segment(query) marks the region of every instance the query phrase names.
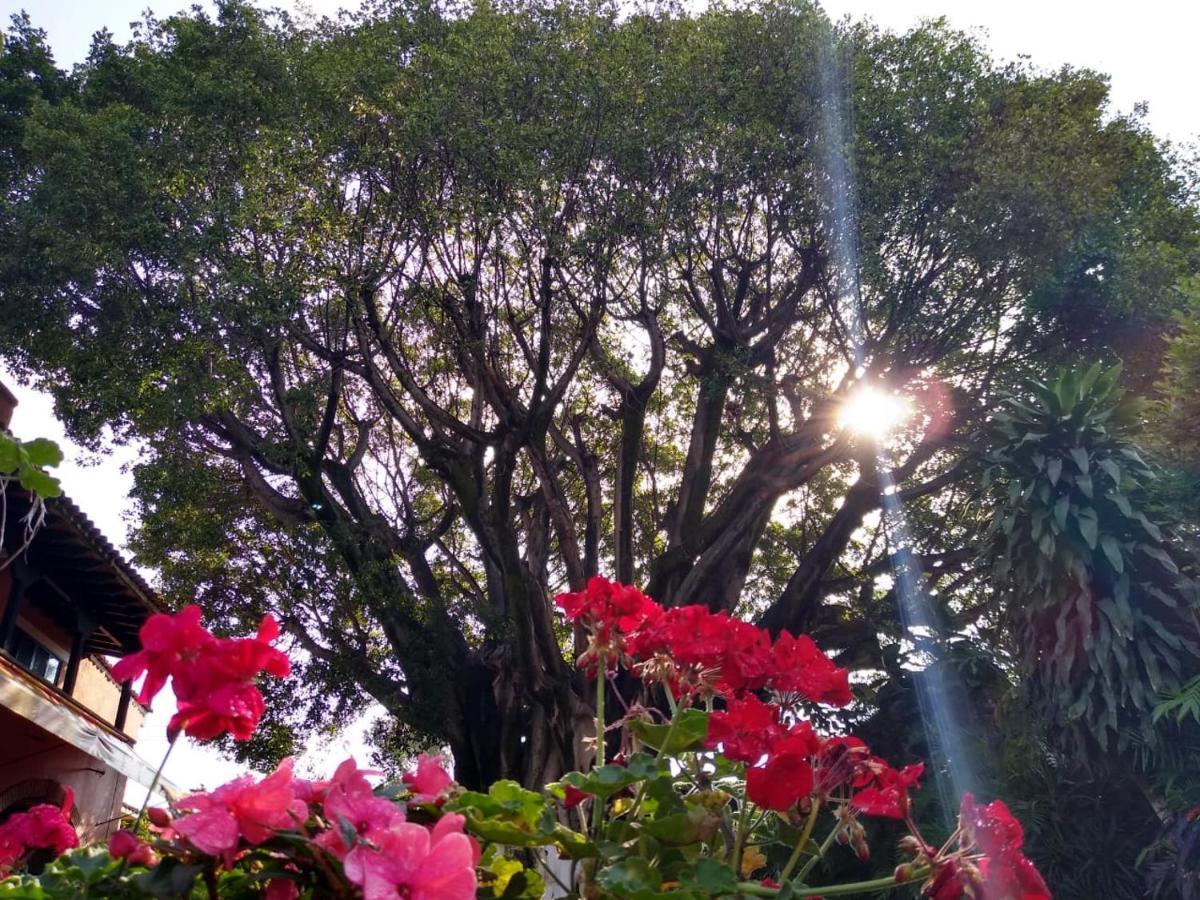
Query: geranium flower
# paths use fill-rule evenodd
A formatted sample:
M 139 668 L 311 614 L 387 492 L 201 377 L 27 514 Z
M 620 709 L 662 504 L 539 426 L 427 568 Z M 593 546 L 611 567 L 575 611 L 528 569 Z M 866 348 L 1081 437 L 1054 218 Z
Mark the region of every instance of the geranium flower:
M 625 638 L 649 622 L 657 620 L 663 613 L 662 607 L 633 587 L 614 582 L 599 576 L 590 578 L 584 591 L 557 595 L 555 601 L 568 620 L 585 626 L 589 633 L 589 647 L 578 657 L 577 666 L 594 675 L 602 660 L 606 669 L 614 669 L 625 653 Z
M 720 674 L 717 687 L 719 691 L 727 696 L 740 696 L 743 692 L 760 690 L 766 686 L 773 673 L 770 636 L 766 631 L 741 620 L 722 617 L 726 628 L 719 666 Z
M 591 798 L 592 794 L 581 790 L 567 783 L 564 787 L 565 795 L 562 804 L 565 809 L 572 809 L 578 806 L 584 801 Z
M 402 780 L 413 794 L 412 801 L 418 803 L 435 803 L 443 801 L 446 793 L 454 784 L 454 780 L 446 770 L 440 757 L 432 754 L 422 754 L 418 757 L 415 768 L 405 773 Z
M 1023 829 L 1004 803 L 998 800 L 983 806 L 977 805 L 972 794 L 966 793 L 961 800 L 958 834 L 958 848 L 952 851 L 944 849 L 931 859 L 927 859 L 932 850 L 921 851 L 918 843 L 918 859 L 925 858 L 934 868 L 921 894 L 933 900 L 1050 900 L 1051 895 L 1035 865 L 1022 853 Z
M 251 737 L 265 711 L 265 703 L 254 681 L 262 673 L 284 678 L 291 671 L 287 656 L 270 644 L 281 633 L 278 624 L 269 613 L 262 620 L 255 638 L 213 640 L 202 648 L 190 661 L 180 666 L 174 678 L 174 687 L 178 702 L 177 711 L 168 724 L 168 733 L 174 735 L 181 730 L 199 740 L 208 740 L 227 732 L 239 741 Z
M 461 816 L 448 815 L 439 820 L 432 830 L 410 822 L 397 823 L 387 830 L 372 836 L 372 845 L 359 844 L 347 854 L 343 867 L 347 878 L 361 889 L 365 900 L 392 900 L 399 895 L 412 900 L 474 900 L 476 889 L 476 855 L 473 843 L 462 831 L 463 820 Z
M 729 759 L 753 764 L 763 758 L 784 733 L 779 723 L 779 711 L 776 707 L 766 704 L 753 695 L 747 695 L 744 699 L 729 701 L 726 710 L 713 712 L 709 717 L 707 738 L 707 748 L 712 749 L 720 747 L 723 754 Z
M 199 606 L 189 605 L 174 615 L 156 614 L 149 617 L 139 631 L 141 650 L 119 660 L 112 668 L 113 677 L 120 682 L 133 680 L 144 672 L 146 676 L 138 696 L 139 703 L 149 704 L 170 678 L 183 672 L 187 664 L 196 659 L 200 652 L 215 642 L 216 638 L 200 624 L 201 612 Z
M 42 849 L 52 850 L 58 856 L 79 845 L 79 839 L 69 820 L 74 798 L 74 790 L 67 787 L 61 808 L 47 804 L 38 804 L 26 811 L 13 814 L 0 826 L 0 872 L 10 871 L 15 864 L 30 851 Z
M 909 791 L 917 786 L 918 782 L 924 771 L 924 764 L 920 762 L 898 770 L 886 765 L 874 773 L 868 786 L 854 794 L 851 799 L 852 805 L 866 815 L 902 820 L 907 818 L 909 807 Z
M 771 649 L 771 660 L 774 668 L 769 687 L 781 693 L 797 693 L 813 702 L 843 707 L 853 700 L 849 685 L 849 675 L 847 670 L 836 666 L 817 646 L 808 635 L 793 637 L 786 631 L 782 631 Z
M 241 840 L 252 847 L 269 840 L 277 830 L 295 828 L 308 817 L 308 807 L 296 797 L 292 782 L 293 759 L 287 757 L 276 771 L 259 782 L 255 782 L 252 776 L 242 776 L 210 793 L 199 793 L 180 800 L 179 807 L 193 813 L 173 820 L 173 828 L 204 853 L 223 858 L 227 867 L 231 866 Z

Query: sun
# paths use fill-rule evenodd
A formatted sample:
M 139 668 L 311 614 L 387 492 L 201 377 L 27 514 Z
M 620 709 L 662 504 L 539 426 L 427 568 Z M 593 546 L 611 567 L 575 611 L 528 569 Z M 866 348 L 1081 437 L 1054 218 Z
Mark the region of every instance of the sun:
M 912 414 L 911 403 L 905 398 L 877 387 L 864 385 L 853 390 L 842 403 L 837 419 L 839 427 L 860 435 L 881 440 L 906 421 Z

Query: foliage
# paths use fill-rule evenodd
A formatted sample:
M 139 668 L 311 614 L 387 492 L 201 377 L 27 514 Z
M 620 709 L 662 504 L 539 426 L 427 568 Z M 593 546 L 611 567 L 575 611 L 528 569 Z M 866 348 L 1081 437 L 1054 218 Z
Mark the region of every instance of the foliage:
M 30 497 L 29 507 L 22 517 L 23 529 L 21 545 L 14 551 L 0 550 L 0 569 L 7 567 L 31 542 L 45 515 L 45 500 L 61 496 L 61 487 L 58 480 L 45 470 L 60 464 L 64 456 L 57 444 L 43 437 L 24 442 L 4 430 L 0 430 L 0 542 L 7 537 L 10 485 L 19 485 Z
M 995 392 L 1051 359 L 1128 343 L 1115 327 L 1134 303 L 1146 327 L 1168 320 L 1170 286 L 1197 265 L 1197 220 L 1171 158 L 1135 119 L 1105 117 L 1106 81 L 1092 72 L 995 65 L 979 43 L 936 22 L 899 35 L 865 25 L 833 26 L 813 5 L 791 0 L 684 12 L 672 5 L 630 14 L 612 3 L 386 4 L 307 24 L 237 3 L 144 23 L 125 47 L 102 35 L 75 74 L 53 71 L 41 34 L 21 19 L 5 44 L 5 198 L 0 219 L 0 340 L 9 364 L 53 390 L 76 438 L 94 439 L 106 424 L 148 448 L 137 470 L 140 558 L 159 569 L 174 602 L 196 601 L 233 624 L 274 611 L 299 649 L 293 702 L 272 708 L 281 730 L 328 731 L 375 701 L 399 724 L 385 733 L 451 746 L 463 782 L 476 789 L 507 776 L 534 787 L 573 768 L 592 698 L 570 666 L 547 599 L 603 570 L 646 583 L 666 605 L 693 602 L 759 616 L 772 629 L 806 630 L 869 670 L 898 630 L 892 605 L 872 587 L 889 554 L 871 448 L 833 427 L 856 367 L 919 399 L 920 414 L 894 436 L 895 479 L 912 514 L 916 539 L 944 585 L 963 574 L 977 515 L 962 504 L 961 441 L 991 410 Z M 275 739 L 246 743 L 263 763 L 288 745 Z
M 1009 590 L 1008 611 L 1015 624 L 1014 643 L 1028 675 L 1025 685 L 1047 724 L 1080 759 L 1129 750 L 1130 733 L 1152 734 L 1151 718 L 1161 693 L 1174 691 L 1196 673 L 1200 647 L 1195 610 L 1200 599 L 1195 581 L 1180 570 L 1178 546 L 1142 511 L 1140 491 L 1154 476 L 1127 436 L 1138 415 L 1135 403 L 1120 398 L 1117 367 L 1103 372 L 1098 363 L 1085 372 L 1063 372 L 1048 383 L 1033 382 L 1029 397 L 1008 397 L 995 415 L 996 445 L 989 458 L 991 476 L 1007 492 L 994 517 L 993 544 L 997 575 Z

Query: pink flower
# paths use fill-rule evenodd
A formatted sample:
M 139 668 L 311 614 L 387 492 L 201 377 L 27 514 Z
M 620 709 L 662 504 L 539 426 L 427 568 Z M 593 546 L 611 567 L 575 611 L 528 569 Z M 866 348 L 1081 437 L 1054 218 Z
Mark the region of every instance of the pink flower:
M 423 754 L 418 757 L 415 768 L 403 775 L 403 781 L 413 794 L 413 801 L 417 803 L 432 803 L 441 801 L 448 789 L 454 785 L 453 779 L 445 769 L 441 760 L 437 755 Z
M 256 784 L 251 776 L 243 776 L 207 794 L 199 793 L 180 801 L 180 808 L 195 812 L 175 820 L 172 827 L 201 851 L 210 855 L 223 857 L 227 866 L 231 866 L 241 840 L 252 846 L 260 844 L 270 839 L 276 831 L 295 828 L 307 818 L 308 812 L 306 805 L 296 798 L 292 782 L 293 759 L 289 758 L 283 761 L 275 772 Z
M 68 820 L 74 797 L 73 789 L 67 787 L 61 808 L 46 804 L 35 805 L 25 812 L 19 812 L 9 817 L 0 827 L 0 874 L 8 871 L 31 850 L 50 849 L 58 856 L 79 845 L 78 836 Z
M 199 606 L 189 605 L 174 615 L 156 614 L 149 617 L 140 630 L 141 650 L 118 661 L 111 671 L 117 681 L 130 681 L 145 671 L 146 677 L 138 697 L 141 704 L 149 703 L 163 687 L 169 677 L 176 676 L 204 649 L 217 640 L 200 624 L 201 612 Z
M 299 896 L 299 889 L 295 881 L 288 878 L 273 878 L 268 882 L 263 895 L 264 900 L 296 900 Z
M 359 770 L 353 759 L 346 759 L 338 768 L 324 795 L 323 812 L 331 827 L 316 838 L 317 843 L 339 858 L 343 858 L 352 848 L 346 844 L 343 830 L 347 827 L 360 837 L 370 839 L 374 834 L 385 831 L 395 824 L 404 821 L 404 814 L 398 805 L 383 797 L 376 796 L 366 778 L 364 770 Z
M 150 868 L 158 864 L 158 858 L 148 845 L 131 832 L 126 830 L 119 830 L 112 835 L 109 841 L 108 848 L 110 854 L 113 858 L 127 860 L 130 864 Z
M 430 830 L 410 822 L 398 822 L 389 829 L 373 836 L 373 846 L 359 844 L 347 854 L 344 865 L 347 878 L 362 889 L 365 900 L 393 900 L 398 894 L 412 900 L 473 900 L 476 891 L 475 848 L 472 841 L 462 832 L 462 816 L 446 815 Z

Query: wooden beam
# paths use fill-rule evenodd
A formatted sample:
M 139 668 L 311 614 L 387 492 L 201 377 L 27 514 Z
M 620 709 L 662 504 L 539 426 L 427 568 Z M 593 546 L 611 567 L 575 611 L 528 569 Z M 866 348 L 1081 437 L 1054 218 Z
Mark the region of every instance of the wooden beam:
M 86 638 L 82 631 L 76 631 L 73 637 L 70 654 L 67 664 L 66 672 L 62 689 L 69 697 L 74 695 L 80 665 L 86 651 L 85 646 Z
M 117 711 L 113 726 L 119 731 L 124 731 L 126 723 L 132 695 L 132 681 L 127 681 L 122 684 L 120 697 Z
M 10 570 L 13 578 L 12 585 L 3 616 L 0 620 L 0 649 L 11 652 L 17 619 L 24 604 L 26 592 L 31 581 L 28 570 L 21 559 L 16 559 L 13 563 Z

